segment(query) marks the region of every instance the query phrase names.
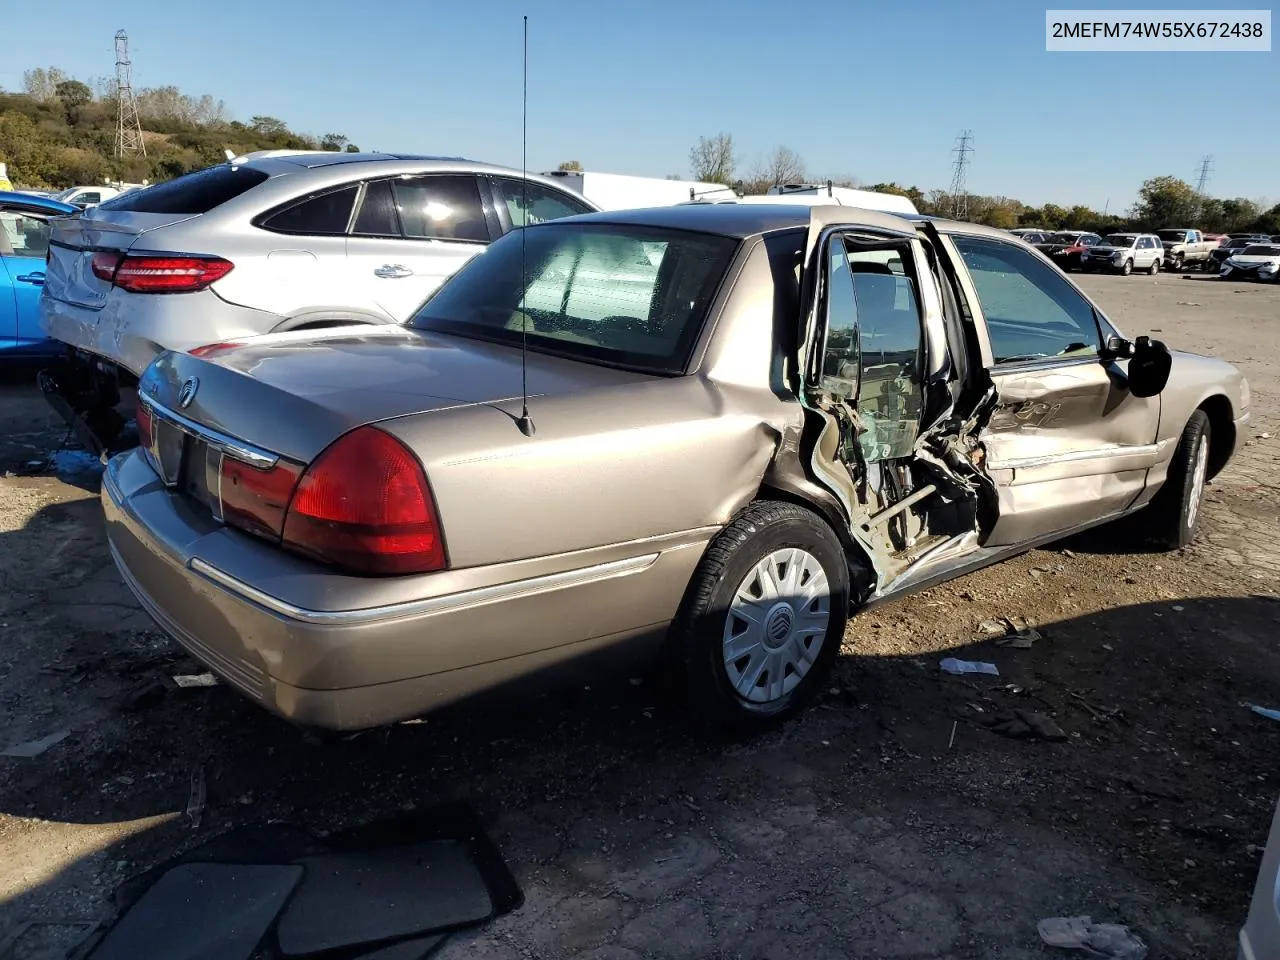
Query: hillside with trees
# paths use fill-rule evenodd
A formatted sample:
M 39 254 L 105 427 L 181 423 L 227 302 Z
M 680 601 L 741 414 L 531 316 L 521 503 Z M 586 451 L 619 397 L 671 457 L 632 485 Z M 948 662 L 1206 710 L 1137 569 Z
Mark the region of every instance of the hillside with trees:
M 224 103 L 208 95 L 192 97 L 171 86 L 141 89 L 136 96 L 147 156 L 114 157 L 117 106 L 112 83 L 76 80 L 54 66 L 25 71 L 23 92 L 0 92 L 0 155 L 14 184 L 34 188 L 53 188 L 115 180 L 134 182 L 166 180 L 224 160 L 227 149 L 238 155 L 262 149 L 317 149 L 356 152 L 360 149 L 339 132 L 315 136 L 292 130 L 279 118 L 258 115 L 245 122 L 230 118 Z M 1256 202 L 1243 198 L 1221 199 L 1199 196 L 1189 184 L 1172 176 L 1154 176 L 1142 185 L 1137 203 L 1123 215 L 1097 211 L 1085 206 L 1029 205 L 1011 197 L 970 195 L 961 200 L 941 190 L 883 182 L 862 185 L 849 175 L 814 175 L 797 152 L 781 145 L 749 165 L 743 162 L 731 134 L 723 133 L 700 138 L 690 152 L 690 172 L 695 180 L 740 186 L 746 193 L 765 193 L 771 186 L 811 179 L 908 196 L 922 212 L 950 216 L 960 207 L 967 209 L 967 219 L 1005 229 L 1022 226 L 1103 231 L 1125 228 L 1154 229 L 1171 225 L 1196 226 L 1211 232 L 1255 231 L 1280 234 L 1280 203 L 1262 211 Z M 578 161 L 567 161 L 561 169 L 582 169 Z
M 316 137 L 292 131 L 284 121 L 268 116 L 254 116 L 247 123 L 229 118 L 224 103 L 210 96 L 192 97 L 171 86 L 139 90 L 136 97 L 147 155 L 118 158 L 113 156 L 118 106 L 110 83 L 91 84 L 70 77 L 56 67 L 31 69 L 24 74 L 24 91 L 15 93 L 0 92 L 0 160 L 7 163 L 12 182 L 32 188 L 55 188 L 113 180 L 133 182 L 165 180 L 224 160 L 226 149 L 239 154 L 261 149 L 314 149 L 358 151 L 359 147 L 337 132 Z

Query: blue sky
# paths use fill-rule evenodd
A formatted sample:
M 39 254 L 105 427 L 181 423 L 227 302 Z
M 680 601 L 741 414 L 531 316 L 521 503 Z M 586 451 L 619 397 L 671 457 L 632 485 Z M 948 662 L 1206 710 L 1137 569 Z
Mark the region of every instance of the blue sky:
M 549 0 L 537 4 L 490 0 L 470 4 L 425 0 L 225 0 L 210 4 L 161 6 L 140 0 L 42 0 L 0 10 L 6 45 L 0 68 L 0 87 L 20 90 L 24 68 L 55 65 L 80 78 L 112 75 L 114 30 L 128 29 L 137 87 L 169 85 L 223 99 L 235 118 L 269 114 L 306 133 L 342 132 L 366 149 L 449 153 L 518 166 L 520 161 L 521 14 L 530 13 L 529 166 L 538 171 L 575 158 L 588 169 L 651 175 L 688 174 L 688 150 L 700 135 L 732 132 L 745 169 L 779 143 L 798 151 L 813 174 L 946 188 L 956 133 L 972 128 L 976 147 L 968 182 L 973 192 L 1005 194 L 1033 204 L 1047 201 L 1127 208 L 1144 178 L 1167 173 L 1193 181 L 1201 157 L 1214 156 L 1211 194 L 1280 200 L 1280 53 L 1049 53 L 1044 50 L 1045 6 L 1027 2 L 865 2 L 802 6 L 761 2 Z M 1169 4 L 1168 8 L 1241 9 L 1249 2 Z

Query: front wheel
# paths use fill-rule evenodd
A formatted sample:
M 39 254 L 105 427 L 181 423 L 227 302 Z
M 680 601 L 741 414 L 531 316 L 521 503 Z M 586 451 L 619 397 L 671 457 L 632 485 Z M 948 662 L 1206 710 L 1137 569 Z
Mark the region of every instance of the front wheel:
M 1171 263 L 1171 269 L 1176 272 L 1181 272 L 1183 269 L 1183 261 L 1181 257 L 1175 256 Z
M 1151 264 L 1148 271 L 1150 275 L 1154 276 L 1158 274 L 1160 270 L 1161 264 L 1159 259 L 1154 259 Z
M 1129 276 L 1132 272 L 1133 264 L 1132 260 L 1126 260 L 1121 268 L 1120 272 L 1122 276 Z
M 713 540 L 691 580 L 670 636 L 673 666 L 678 675 L 678 689 L 697 727 L 715 735 L 744 735 L 763 731 L 798 713 L 820 689 L 839 652 L 848 615 L 849 570 L 842 543 L 818 515 L 790 503 L 763 501 L 752 504 Z
M 1145 510 L 1145 526 L 1150 537 L 1160 547 L 1170 550 L 1187 546 L 1194 537 L 1207 476 L 1211 431 L 1208 415 L 1202 410 L 1195 410 L 1185 427 L 1171 462 L 1165 483 Z

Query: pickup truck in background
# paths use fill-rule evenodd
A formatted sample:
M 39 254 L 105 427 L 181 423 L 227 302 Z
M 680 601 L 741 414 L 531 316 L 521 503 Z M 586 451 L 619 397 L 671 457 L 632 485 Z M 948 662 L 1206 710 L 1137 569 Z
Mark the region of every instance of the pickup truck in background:
M 1179 271 L 1193 264 L 1198 265 L 1200 269 L 1207 269 L 1211 264 L 1211 252 L 1219 246 L 1217 242 L 1208 240 L 1202 231 L 1182 228 L 1169 228 L 1156 231 L 1164 248 L 1164 262 L 1168 270 Z

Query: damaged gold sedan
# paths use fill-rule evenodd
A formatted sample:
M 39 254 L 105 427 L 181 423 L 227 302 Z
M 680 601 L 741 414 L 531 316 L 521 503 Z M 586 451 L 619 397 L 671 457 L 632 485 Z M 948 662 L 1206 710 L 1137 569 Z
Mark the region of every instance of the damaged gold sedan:
M 1231 458 L 1249 405 L 1246 381 L 1226 362 L 1171 351 L 1144 336 L 1131 341 L 1044 256 L 1000 230 L 847 208 L 693 204 L 574 218 L 531 227 L 499 241 L 434 294 L 404 328 L 339 327 L 161 354 L 140 380 L 138 416 L 142 447 L 111 460 L 102 490 L 112 550 L 124 578 L 156 620 L 197 658 L 253 699 L 299 724 L 349 730 L 396 722 L 484 691 L 617 669 L 657 655 L 699 719 L 736 730 L 760 729 L 797 711 L 819 688 L 838 652 L 847 617 L 873 604 L 1141 509 L 1152 542 L 1174 548 L 1194 536 L 1204 484 Z

